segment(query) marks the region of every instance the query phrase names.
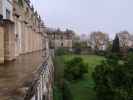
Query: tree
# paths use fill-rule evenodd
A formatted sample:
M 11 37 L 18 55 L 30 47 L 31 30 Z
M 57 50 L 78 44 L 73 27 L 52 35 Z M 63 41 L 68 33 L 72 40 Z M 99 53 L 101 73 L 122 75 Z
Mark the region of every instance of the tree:
M 70 85 L 68 81 L 66 80 L 64 80 L 63 83 L 62 92 L 63 96 L 63 100 L 73 100 L 73 97 L 71 91 Z
M 125 62 L 121 63 L 118 57 L 114 55 L 109 56 L 106 61 L 105 61 L 101 64 L 96 67 L 94 72 L 93 75 L 94 80 L 96 84 L 95 90 L 96 90 L 98 100 L 133 100 L 133 69 L 133 54 L 130 54 Z
M 91 43 L 91 47 L 94 51 L 95 50 L 96 53 L 100 51 L 106 51 L 108 44 L 109 40 L 108 35 L 102 32 L 98 31 L 96 32 L 92 32 L 90 36 Z
M 75 32 L 72 30 L 68 29 L 66 29 L 65 33 L 73 34 L 74 36 Z
M 55 55 L 60 56 L 65 55 L 70 53 L 69 50 L 65 49 L 67 48 L 60 48 L 62 47 L 58 48 L 55 50 Z
M 18 0 L 18 4 L 22 7 L 24 6 L 24 0 Z
M 113 41 L 112 52 L 117 53 L 121 52 L 120 51 L 120 47 L 119 38 L 117 34 L 115 38 Z
M 82 47 L 81 49 L 81 43 L 79 42 L 74 42 L 73 45 L 74 53 L 79 54 L 80 54 L 82 50 L 81 51 Z
M 79 80 L 77 79 L 83 78 L 84 74 L 88 72 L 88 68 L 87 64 L 83 62 L 83 59 L 79 57 L 76 57 L 72 59 L 71 60 L 66 62 L 65 64 L 64 77 L 65 79 L 70 81 L 75 80 Z
M 81 49 L 80 38 L 78 35 L 75 35 L 73 38 L 73 45 L 72 43 L 74 53 L 79 54 L 81 53 Z

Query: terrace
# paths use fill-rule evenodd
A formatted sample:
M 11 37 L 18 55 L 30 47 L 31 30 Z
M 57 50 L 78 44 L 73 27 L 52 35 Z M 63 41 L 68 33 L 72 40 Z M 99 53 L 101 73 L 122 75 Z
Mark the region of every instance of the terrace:
M 42 56 L 43 52 L 41 51 L 37 52 L 31 53 L 25 55 L 21 55 L 17 60 L 10 62 L 6 62 L 5 64 L 1 65 L 0 66 L 0 99 L 3 100 L 12 100 L 17 99 L 21 100 L 26 94 L 26 92 L 28 88 L 27 88 L 31 83 L 34 79 L 36 75 L 36 71 L 38 70 L 40 65 L 42 65 L 42 64 L 44 60 Z

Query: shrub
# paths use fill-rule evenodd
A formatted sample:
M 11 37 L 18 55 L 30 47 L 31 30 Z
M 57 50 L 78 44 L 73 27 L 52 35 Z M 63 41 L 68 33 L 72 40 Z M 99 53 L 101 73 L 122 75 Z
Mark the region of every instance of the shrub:
M 63 83 L 62 92 L 63 96 L 63 100 L 73 100 L 73 97 L 71 92 L 70 83 L 66 80 L 64 80 Z
M 71 60 L 66 62 L 65 65 L 64 76 L 66 79 L 71 81 L 72 80 L 76 80 L 82 78 L 84 74 L 88 72 L 88 68 L 87 64 L 84 63 L 82 58 L 78 57 L 76 57 Z
M 64 48 L 59 48 L 55 50 L 55 54 L 59 56 L 63 55 L 68 54 L 70 53 L 68 49 Z
M 133 48 L 129 48 L 128 51 L 129 54 L 130 52 L 133 53 Z
M 73 49 L 75 54 L 81 54 L 81 50 L 82 52 L 81 48 L 75 48 Z
M 108 60 L 104 61 L 101 65 L 99 65 L 95 68 L 95 72 L 93 73 L 93 77 L 96 84 L 95 90 L 96 90 L 98 100 L 133 100 L 133 69 L 133 55 L 131 54 L 130 54 L 125 62 L 126 63 L 120 63 L 120 61 L 118 57 L 114 55 L 111 56 L 106 59 Z
M 63 100 L 62 95 L 63 95 L 62 92 L 63 91 L 59 88 L 60 87 L 55 85 L 53 88 L 53 96 L 54 100 Z
M 73 50 L 75 54 L 80 54 L 82 50 L 81 43 L 77 42 L 75 43 L 73 43 Z

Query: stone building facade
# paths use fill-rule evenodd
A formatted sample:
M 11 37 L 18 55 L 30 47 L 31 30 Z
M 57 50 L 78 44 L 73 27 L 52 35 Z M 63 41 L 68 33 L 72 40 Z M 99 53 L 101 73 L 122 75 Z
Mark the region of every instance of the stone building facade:
M 125 48 L 123 47 L 128 48 L 132 48 L 133 46 L 133 37 L 129 32 L 125 31 L 122 31 L 116 34 L 118 36 L 120 45 L 120 48 Z
M 12 0 L 0 0 L 0 16 L 4 17 L 2 18 L 4 19 L 8 19 L 13 20 L 13 16 L 12 15 L 13 11 L 13 7 L 12 4 L 13 4 Z
M 127 31 L 122 31 L 118 33 L 117 33 L 115 37 L 116 39 L 116 36 L 119 40 L 119 42 L 120 52 L 124 54 L 122 55 L 127 55 L 127 52 L 131 50 L 132 52 L 133 48 L 133 35 L 132 35 Z
M 1 41 L 3 40 L 4 46 L 0 45 L 1 47 L 0 54 L 5 56 L 1 56 L 1 60 L 13 60 L 17 58 L 19 55 L 28 53 L 36 51 L 41 50 L 43 49 L 42 42 L 46 38 L 42 36 L 45 34 L 44 29 L 44 25 L 40 17 L 31 5 L 29 0 L 22 0 L 22 4 L 19 3 L 19 0 L 0 0 L 0 28 L 1 32 L 0 35 L 4 34 L 3 39 L 1 39 Z M 3 33 L 2 31 L 3 29 Z M 2 62 L 4 61 L 0 61 Z M 2 51 L 3 50 L 5 51 Z
M 46 33 L 45 29 L 44 24 L 40 17 L 31 5 L 29 0 L 17 0 L 0 0 L 0 63 L 4 63 L 6 61 L 10 61 L 16 59 L 15 61 L 11 62 L 8 63 L 10 64 L 0 64 L 0 68 L 1 67 L 4 69 L 0 70 L 0 73 L 5 73 L 5 70 L 8 74 L 9 75 L 4 74 L 0 79 L 0 100 L 52 100 L 53 88 L 54 68 L 51 57 L 49 47 L 49 39 Z M 35 55 L 34 54 L 34 53 L 38 53 L 34 51 L 39 51 L 39 54 Z
M 74 32 L 70 30 L 62 31 L 58 29 L 57 30 L 55 29 L 56 30 L 52 29 L 47 29 L 47 35 L 48 35 L 51 48 L 55 48 L 56 49 L 61 47 L 66 48 L 70 48 L 71 49 L 73 45 L 71 44 L 73 44 L 73 40 Z

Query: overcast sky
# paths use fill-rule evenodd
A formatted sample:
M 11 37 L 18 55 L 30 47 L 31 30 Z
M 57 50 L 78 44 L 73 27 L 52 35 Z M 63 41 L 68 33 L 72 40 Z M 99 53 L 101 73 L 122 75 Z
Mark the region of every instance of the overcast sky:
M 87 34 L 93 31 L 103 31 L 109 33 L 111 37 L 112 36 L 117 32 L 124 30 L 126 30 L 132 33 L 133 31 L 133 0 L 32 0 L 33 4 L 40 14 L 44 20 L 46 25 L 50 27 L 57 28 L 59 27 L 63 29 L 65 28 L 69 28 L 72 29 L 79 34 Z

